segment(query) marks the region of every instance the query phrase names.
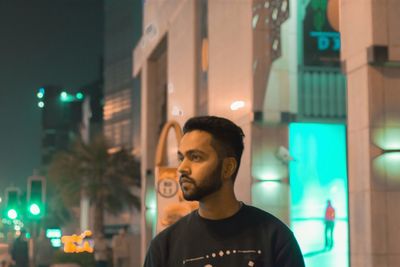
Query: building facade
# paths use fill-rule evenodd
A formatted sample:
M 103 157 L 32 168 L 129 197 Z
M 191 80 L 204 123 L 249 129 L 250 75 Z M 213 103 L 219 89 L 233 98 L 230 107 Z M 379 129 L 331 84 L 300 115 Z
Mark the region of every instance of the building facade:
M 240 199 L 270 212 L 280 218 L 290 226 L 298 239 L 308 266 L 397 266 L 399 249 L 395 241 L 398 231 L 399 217 L 391 212 L 397 200 L 400 174 L 397 170 L 399 147 L 394 137 L 398 131 L 398 94 L 394 89 L 398 83 L 398 33 L 394 30 L 397 20 L 395 14 L 400 6 L 393 0 L 381 5 L 375 1 L 318 0 L 298 1 L 240 0 L 186 1 L 148 0 L 144 2 L 143 34 L 134 51 L 134 75 L 140 78 L 142 91 L 141 125 L 142 193 L 142 260 L 150 240 L 155 234 L 155 226 L 157 185 L 154 184 L 156 147 L 162 126 L 173 119 L 182 125 L 191 116 L 209 114 L 227 117 L 242 127 L 245 133 L 245 150 L 235 189 Z M 324 211 L 327 200 L 334 205 L 336 216 L 333 248 L 324 248 Z M 170 166 L 175 166 L 176 142 L 170 135 L 167 152 Z
M 268 129 L 262 126 L 262 116 L 267 83 L 272 62 L 280 57 L 280 26 L 288 17 L 289 1 L 276 1 L 269 6 L 267 1 L 201 1 L 144 1 L 143 35 L 134 52 L 133 59 L 135 76 L 140 77 L 142 92 L 141 112 L 142 126 L 141 132 L 142 162 L 142 197 L 144 201 L 142 207 L 142 259 L 149 243 L 155 232 L 154 169 L 156 148 L 162 127 L 167 121 L 174 120 L 182 125 L 188 118 L 197 115 L 212 114 L 229 118 L 242 127 L 246 136 L 243 158 L 235 187 L 238 197 L 247 203 L 255 202 L 263 179 L 254 176 L 253 167 L 262 164 L 262 160 L 253 161 L 253 147 L 260 144 L 271 149 L 262 153 L 278 171 L 279 176 L 275 177 L 278 194 L 266 201 L 257 203 L 289 223 L 288 200 L 289 202 L 287 178 L 287 165 L 274 155 L 275 149 L 281 145 L 287 147 L 287 129 L 278 123 Z M 167 152 L 169 165 L 176 166 L 176 139 L 170 135 Z M 270 139 L 263 138 L 263 131 L 268 131 Z
M 340 0 L 341 10 L 340 31 L 342 35 L 342 53 L 341 57 L 348 82 L 348 132 L 349 168 L 349 181 L 351 256 L 351 266 L 355 267 L 364 266 L 379 266 L 392 267 L 400 265 L 400 246 L 397 240 L 400 233 L 400 217 L 398 212 L 394 212 L 400 200 L 400 144 L 399 140 L 400 126 L 400 94 L 399 90 L 400 82 L 400 36 L 397 26 L 400 22 L 398 15 L 400 8 L 400 3 L 396 1 L 354 1 Z

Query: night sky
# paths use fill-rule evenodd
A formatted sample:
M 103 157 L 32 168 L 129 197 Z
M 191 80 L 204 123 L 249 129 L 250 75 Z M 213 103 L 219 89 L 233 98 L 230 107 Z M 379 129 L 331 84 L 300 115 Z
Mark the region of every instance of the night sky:
M 11 185 L 21 186 L 22 191 L 26 190 L 26 179 L 40 164 L 40 138 L 41 110 L 37 107 L 36 90 L 42 85 L 51 84 L 72 88 L 82 86 L 98 79 L 101 74 L 100 66 L 103 47 L 103 9 L 101 0 L 0 0 L 0 195 L 3 195 L 5 187 Z

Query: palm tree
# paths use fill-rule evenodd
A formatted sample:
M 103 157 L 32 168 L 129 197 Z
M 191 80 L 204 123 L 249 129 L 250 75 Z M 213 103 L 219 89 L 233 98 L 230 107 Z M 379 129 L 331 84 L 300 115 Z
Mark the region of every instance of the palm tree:
M 77 140 L 73 145 L 70 150 L 58 153 L 54 158 L 49 169 L 49 177 L 56 185 L 65 204 L 70 207 L 78 206 L 82 191 L 89 199 L 91 204 L 94 208 L 94 234 L 103 231 L 104 219 L 105 210 L 111 214 L 118 214 L 126 207 L 140 207 L 140 199 L 132 193 L 132 187 L 140 187 L 140 179 L 139 164 L 130 153 L 123 149 L 113 153 L 108 153 L 108 146 L 104 136 L 99 136 L 87 145 L 81 140 Z

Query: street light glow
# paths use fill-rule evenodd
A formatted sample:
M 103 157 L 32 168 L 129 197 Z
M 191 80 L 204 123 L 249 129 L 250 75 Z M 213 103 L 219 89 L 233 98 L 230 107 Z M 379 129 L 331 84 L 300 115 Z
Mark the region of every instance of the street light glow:
M 234 110 L 238 110 L 244 107 L 245 106 L 245 102 L 243 101 L 234 101 L 230 106 L 231 110 L 236 111 Z

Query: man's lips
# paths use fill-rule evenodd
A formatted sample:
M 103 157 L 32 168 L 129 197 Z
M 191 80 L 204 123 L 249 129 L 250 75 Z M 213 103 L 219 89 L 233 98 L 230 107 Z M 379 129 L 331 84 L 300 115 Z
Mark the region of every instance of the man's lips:
M 185 183 L 195 184 L 193 179 L 189 177 L 185 176 L 181 176 L 179 179 L 180 186 L 181 185 Z

